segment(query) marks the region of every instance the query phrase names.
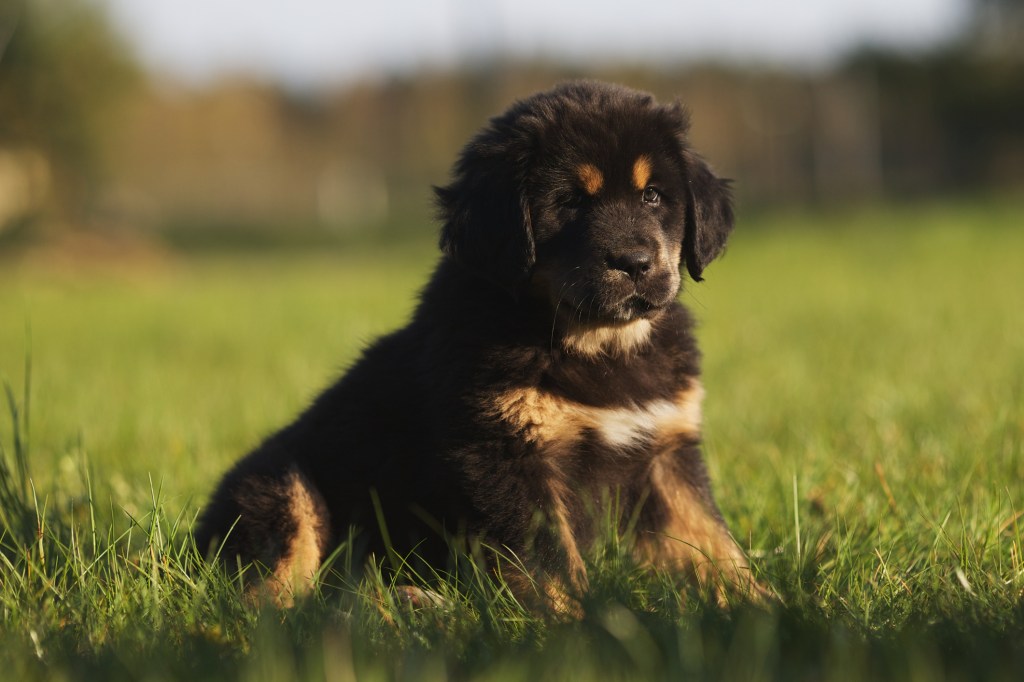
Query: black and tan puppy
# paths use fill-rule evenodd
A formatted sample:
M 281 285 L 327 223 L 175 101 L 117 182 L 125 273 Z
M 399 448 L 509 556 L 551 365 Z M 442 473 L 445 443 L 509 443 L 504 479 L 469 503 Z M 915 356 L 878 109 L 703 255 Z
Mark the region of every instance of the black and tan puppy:
M 608 513 L 614 513 L 642 562 L 693 576 L 713 588 L 757 592 L 746 558 L 729 534 L 712 496 L 700 449 L 702 389 L 692 319 L 678 301 L 683 266 L 695 281 L 722 248 L 734 222 L 729 189 L 687 145 L 688 115 L 680 105 L 659 105 L 648 94 L 592 81 L 567 84 L 518 102 L 478 133 L 461 152 L 451 185 L 438 189 L 443 255 L 408 326 L 375 342 L 341 380 L 324 392 L 305 413 L 238 463 L 222 480 L 202 518 L 196 541 L 204 552 L 223 540 L 222 558 L 265 566 L 262 586 L 284 603 L 308 582 L 325 558 L 355 525 L 367 550 L 382 555 L 386 548 L 444 567 L 452 538 L 476 540 L 516 556 L 530 575 L 509 580 L 524 600 L 537 593 L 563 607 L 588 585 L 583 557 Z

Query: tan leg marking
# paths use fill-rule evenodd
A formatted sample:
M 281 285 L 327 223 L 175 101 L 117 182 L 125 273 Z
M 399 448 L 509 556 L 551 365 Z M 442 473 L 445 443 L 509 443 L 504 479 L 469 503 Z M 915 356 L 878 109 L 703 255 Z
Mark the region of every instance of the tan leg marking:
M 584 561 L 576 542 L 566 503 L 570 491 L 560 482 L 554 482 L 549 485 L 549 493 L 551 497 L 552 505 L 550 522 L 554 524 L 557 535 L 566 556 L 566 572 L 571 587 L 580 591 L 585 590 L 588 583 Z
M 721 521 L 709 509 L 692 487 L 667 470 L 663 462 L 656 459 L 652 472 L 652 494 L 661 496 L 669 506 L 670 521 L 661 532 L 646 534 L 638 539 L 640 554 L 651 566 L 692 575 L 700 586 L 711 591 L 721 605 L 728 605 L 728 594 L 739 594 L 756 601 L 762 601 L 768 593 L 753 578 L 747 558 Z
M 261 588 L 280 607 L 290 607 L 294 602 L 295 597 L 308 593 L 313 588 L 313 579 L 327 550 L 328 524 L 326 508 L 319 492 L 296 470 L 288 475 L 286 486 L 289 503 L 289 512 L 295 525 L 295 531 L 288 541 L 286 549 Z
M 543 571 L 539 579 L 541 588 L 548 605 L 554 612 L 564 616 L 577 617 L 582 616 L 582 610 L 578 598 L 588 589 L 589 583 L 586 566 L 575 537 L 566 501 L 571 493 L 555 474 L 549 480 L 548 491 L 550 498 L 550 508 L 548 512 L 548 518 L 544 520 L 555 535 L 560 548 L 564 554 L 565 563 L 561 570 L 551 571 Z

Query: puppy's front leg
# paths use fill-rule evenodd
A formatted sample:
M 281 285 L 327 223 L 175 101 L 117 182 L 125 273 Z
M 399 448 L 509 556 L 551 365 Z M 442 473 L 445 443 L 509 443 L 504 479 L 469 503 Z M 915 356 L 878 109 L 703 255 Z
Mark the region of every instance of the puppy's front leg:
M 694 446 L 691 452 L 655 460 L 652 466 L 650 496 L 646 502 L 637 537 L 640 558 L 653 568 L 669 570 L 694 579 L 700 587 L 710 591 L 720 605 L 727 606 L 732 595 L 758 603 L 766 601 L 771 593 L 754 579 L 747 557 L 729 532 L 712 498 L 699 454 Z M 680 466 L 692 469 L 684 474 Z
M 582 616 L 581 598 L 589 586 L 586 566 L 573 529 L 569 507 L 571 502 L 568 489 L 548 479 L 532 524 L 523 535 L 507 538 L 503 544 L 514 554 L 510 570 L 501 570 L 502 577 L 520 602 L 532 609 L 577 618 Z M 500 561 L 502 568 L 510 564 Z

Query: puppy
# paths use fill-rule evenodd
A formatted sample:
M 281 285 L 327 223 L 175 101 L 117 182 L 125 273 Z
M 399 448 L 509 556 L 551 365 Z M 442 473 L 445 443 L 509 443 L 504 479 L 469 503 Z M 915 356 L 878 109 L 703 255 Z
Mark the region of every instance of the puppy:
M 487 546 L 515 559 L 520 571 L 502 571 L 519 598 L 569 610 L 588 584 L 584 557 L 609 517 L 627 537 L 639 562 L 691 576 L 723 597 L 730 589 L 760 595 L 744 554 L 729 534 L 713 498 L 701 451 L 700 359 L 690 315 L 678 301 L 683 267 L 695 282 L 722 249 L 734 222 L 728 181 L 718 178 L 687 145 L 688 113 L 678 104 L 660 105 L 648 94 L 598 82 L 574 82 L 522 100 L 484 127 L 460 153 L 450 185 L 436 189 L 442 227 L 440 259 L 409 325 L 373 343 L 350 370 L 295 421 L 267 439 L 224 476 L 205 511 L 196 534 L 197 546 L 234 565 L 259 564 L 264 570 L 246 583 L 285 604 L 307 587 L 324 559 L 356 527 L 362 550 L 445 566 L 453 547 Z

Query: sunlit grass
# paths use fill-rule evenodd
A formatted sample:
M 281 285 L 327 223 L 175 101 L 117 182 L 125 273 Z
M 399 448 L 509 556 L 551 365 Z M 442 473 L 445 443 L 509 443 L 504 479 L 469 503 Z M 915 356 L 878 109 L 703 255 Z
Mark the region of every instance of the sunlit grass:
M 0 415 L 0 439 L 7 464 L 0 487 L 4 532 L 0 562 L 0 664 L 18 679 L 48 677 L 243 679 L 438 679 L 446 677 L 505 679 L 641 677 L 871 679 L 1014 677 L 1024 665 L 1024 255 L 1024 206 L 993 202 L 763 216 L 740 224 L 727 255 L 682 295 L 699 319 L 705 362 L 707 452 L 718 499 L 733 531 L 785 602 L 767 611 L 720 612 L 693 594 L 682 604 L 664 576 L 643 576 L 614 551 L 596 556 L 586 618 L 577 624 L 545 621 L 514 603 L 501 581 L 471 568 L 433 584 L 445 598 L 443 609 L 411 610 L 389 589 L 396 577 L 384 570 L 347 570 L 343 551 L 321 594 L 285 613 L 262 611 L 243 601 L 236 585 L 190 560 L 189 530 L 198 506 L 224 468 L 276 426 L 284 424 L 353 359 L 367 339 L 403 323 L 435 257 L 429 242 L 389 252 L 200 257 L 163 262 L 157 269 L 84 267 L 71 274 L 33 263 L 0 271 L 0 376 L 10 388 Z

